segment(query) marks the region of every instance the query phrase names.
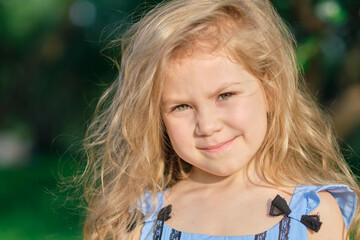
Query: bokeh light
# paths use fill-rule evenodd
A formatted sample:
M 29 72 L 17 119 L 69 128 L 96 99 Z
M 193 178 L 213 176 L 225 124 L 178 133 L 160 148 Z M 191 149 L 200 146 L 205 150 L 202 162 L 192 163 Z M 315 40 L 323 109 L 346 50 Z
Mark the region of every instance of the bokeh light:
M 69 12 L 69 17 L 71 21 L 75 26 L 82 27 L 88 27 L 92 25 L 93 24 L 96 17 L 96 6 L 92 3 L 88 1 L 84 0 L 74 2 L 70 7 Z
M 346 23 L 347 19 L 347 14 L 342 8 L 338 1 L 332 0 L 328 0 L 326 1 L 322 1 L 318 2 L 315 6 L 315 11 L 318 17 L 324 21 L 331 23 L 335 25 L 341 25 Z

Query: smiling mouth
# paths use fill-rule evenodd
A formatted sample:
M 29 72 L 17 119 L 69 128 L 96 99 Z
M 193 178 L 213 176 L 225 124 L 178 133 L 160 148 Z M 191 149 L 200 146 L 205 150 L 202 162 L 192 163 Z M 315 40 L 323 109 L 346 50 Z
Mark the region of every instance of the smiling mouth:
M 201 148 L 197 148 L 199 149 L 210 153 L 216 153 L 225 149 L 229 146 L 231 145 L 231 143 L 236 139 L 234 138 L 230 140 L 216 145 L 214 146 L 210 146 Z

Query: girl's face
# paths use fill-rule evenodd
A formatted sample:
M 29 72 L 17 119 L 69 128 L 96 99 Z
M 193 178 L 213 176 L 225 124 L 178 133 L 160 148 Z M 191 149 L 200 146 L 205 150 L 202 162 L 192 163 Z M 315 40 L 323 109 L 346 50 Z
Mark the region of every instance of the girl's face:
M 260 81 L 249 73 L 240 65 L 233 62 L 224 55 L 201 54 L 196 52 L 189 56 L 173 60 L 170 64 L 166 77 L 162 99 L 162 116 L 173 148 L 180 158 L 192 165 L 192 174 L 199 173 L 208 176 L 230 176 L 240 172 L 253 157 L 261 145 L 265 135 L 267 126 L 267 106 L 264 92 Z

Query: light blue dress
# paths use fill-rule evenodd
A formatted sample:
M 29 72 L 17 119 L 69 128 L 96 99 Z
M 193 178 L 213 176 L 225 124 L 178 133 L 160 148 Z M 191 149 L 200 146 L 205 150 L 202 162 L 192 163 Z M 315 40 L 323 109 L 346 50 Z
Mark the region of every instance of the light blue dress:
M 357 204 L 357 196 L 348 186 L 344 185 L 305 186 L 300 184 L 295 190 L 289 205 L 291 213 L 283 218 L 278 224 L 265 232 L 256 235 L 234 236 L 212 236 L 208 235 L 183 232 L 173 229 L 166 224 L 166 219 L 162 218 L 159 213 L 166 211 L 166 207 L 164 207 L 164 193 L 157 193 L 158 203 L 155 210 L 145 221 L 141 234 L 141 240 L 227 240 L 304 240 L 308 239 L 306 226 L 300 220 L 303 215 L 307 215 L 313 211 L 320 203 L 318 192 L 323 191 L 327 191 L 332 194 L 339 206 L 347 229 L 351 222 L 355 212 Z M 151 194 L 144 196 L 142 210 L 145 216 L 151 212 Z

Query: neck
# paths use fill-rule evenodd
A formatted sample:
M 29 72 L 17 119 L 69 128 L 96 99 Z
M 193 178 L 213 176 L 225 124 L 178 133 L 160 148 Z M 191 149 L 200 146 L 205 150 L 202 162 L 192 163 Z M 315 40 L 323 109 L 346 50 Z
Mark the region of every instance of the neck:
M 231 175 L 227 176 L 220 176 L 209 173 L 195 167 L 193 167 L 190 173 L 189 179 L 195 187 L 214 189 L 235 186 L 237 189 L 242 188 L 247 188 L 253 185 L 268 185 L 264 179 L 263 179 L 262 175 L 259 170 L 255 169 L 254 164 L 250 164 L 247 169 L 244 167 L 243 169 Z

